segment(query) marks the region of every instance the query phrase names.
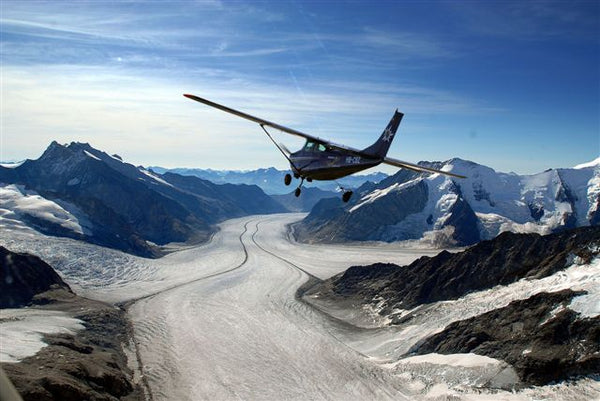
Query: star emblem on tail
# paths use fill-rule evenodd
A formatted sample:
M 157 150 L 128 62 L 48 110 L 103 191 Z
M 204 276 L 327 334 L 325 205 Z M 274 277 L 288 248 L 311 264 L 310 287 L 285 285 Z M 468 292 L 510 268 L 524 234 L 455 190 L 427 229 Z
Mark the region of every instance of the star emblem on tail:
M 387 127 L 384 132 L 382 140 L 385 142 L 390 142 L 393 138 L 395 134 L 392 131 L 390 127 Z

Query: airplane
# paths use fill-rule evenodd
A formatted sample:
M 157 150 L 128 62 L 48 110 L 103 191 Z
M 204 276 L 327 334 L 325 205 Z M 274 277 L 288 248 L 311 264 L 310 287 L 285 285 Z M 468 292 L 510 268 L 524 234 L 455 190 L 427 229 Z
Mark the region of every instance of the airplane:
M 393 116 L 378 140 L 370 146 L 361 150 L 331 142 L 242 112 L 191 94 L 184 94 L 185 97 L 259 124 L 263 130 L 288 161 L 294 178 L 302 180 L 294 192 L 297 198 L 301 193 L 301 188 L 304 181 L 312 182 L 312 180 L 335 180 L 378 165 L 382 163 L 419 172 L 436 173 L 459 178 L 466 178 L 454 173 L 430 168 L 392 158 L 386 156 L 404 114 L 396 110 Z M 265 127 L 270 127 L 280 131 L 306 139 L 304 146 L 299 151 L 291 153 L 283 144 L 278 144 L 272 137 Z M 342 198 L 343 202 L 348 202 L 353 194 L 351 190 L 346 190 L 342 188 L 343 192 Z M 284 185 L 290 185 L 293 176 L 289 173 L 284 176 Z

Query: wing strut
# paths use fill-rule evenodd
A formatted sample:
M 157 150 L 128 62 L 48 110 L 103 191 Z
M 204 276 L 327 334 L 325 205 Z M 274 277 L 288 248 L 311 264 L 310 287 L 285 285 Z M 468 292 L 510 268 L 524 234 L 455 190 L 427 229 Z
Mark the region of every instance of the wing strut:
M 264 124 L 259 124 L 262 129 L 269 138 L 283 155 L 288 161 L 293 168 L 297 171 L 299 171 L 297 167 L 295 165 L 290 158 L 282 148 L 272 137 L 266 129 L 265 130 Z

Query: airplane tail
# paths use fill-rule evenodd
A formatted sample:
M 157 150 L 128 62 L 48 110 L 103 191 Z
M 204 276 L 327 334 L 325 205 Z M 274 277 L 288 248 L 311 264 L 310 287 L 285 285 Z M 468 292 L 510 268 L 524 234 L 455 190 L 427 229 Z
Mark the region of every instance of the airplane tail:
M 381 158 L 385 157 L 387 153 L 398 128 L 404 114 L 396 110 L 393 117 L 388 124 L 386 128 L 376 142 L 362 151 L 363 153 Z

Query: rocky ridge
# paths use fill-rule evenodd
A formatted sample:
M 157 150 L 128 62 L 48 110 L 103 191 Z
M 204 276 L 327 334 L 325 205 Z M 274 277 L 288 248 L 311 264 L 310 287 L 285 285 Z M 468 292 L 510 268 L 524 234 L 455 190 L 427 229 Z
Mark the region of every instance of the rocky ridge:
M 73 238 L 147 257 L 157 257 L 163 254 L 160 246 L 172 242 L 200 242 L 206 240 L 216 229 L 214 225 L 222 220 L 245 215 L 284 212 L 285 208 L 274 201 L 255 186 L 218 185 L 193 177 L 185 177 L 174 174 L 163 176 L 148 170 L 126 163 L 117 156 L 112 156 L 83 143 L 60 144 L 53 142 L 38 160 L 28 160 L 13 169 L 0 166 L 0 206 L 7 211 L 0 221 L 7 225 L 24 225 L 46 234 Z
M 585 277 L 595 271 L 600 253 L 600 227 L 583 227 L 549 235 L 504 233 L 492 240 L 482 242 L 462 252 L 454 253 L 444 251 L 434 257 L 423 257 L 407 266 L 384 264 L 351 267 L 345 272 L 317 284 L 302 295 L 304 300 L 320 309 L 352 323 L 367 326 L 373 328 L 389 325 L 396 326 L 400 333 L 414 331 L 414 327 L 428 321 L 427 316 L 454 300 L 464 305 L 465 299 L 475 299 L 469 294 L 481 291 L 485 299 L 468 311 L 470 318 L 457 316 L 437 329 L 427 322 L 426 334 L 403 351 L 400 357 L 433 353 L 444 354 L 478 354 L 502 360 L 513 366 L 522 384 L 539 385 L 584 375 L 596 375 L 600 373 L 600 318 L 593 304 L 597 293 L 591 294 L 584 302 L 592 312 L 582 312 L 572 308 L 571 303 L 588 295 L 585 291 L 568 289 L 552 292 L 542 292 L 516 300 L 507 305 L 502 301 L 509 291 L 499 291 L 522 280 L 535 282 L 560 275 L 569 266 L 585 266 L 584 273 L 572 273 L 579 277 Z M 501 294 L 494 309 L 494 291 Z M 593 286 L 585 286 L 592 291 L 595 278 L 589 276 Z M 375 313 L 379 314 L 378 320 L 371 317 Z
M 1 246 L 0 247 L 0 295 L 0 308 L 14 308 L 24 306 L 31 303 L 36 295 L 54 289 L 61 289 L 67 292 L 72 293 L 70 288 L 53 269 L 52 267 L 39 258 L 32 255 L 12 252 Z
M 567 307 L 573 298 L 583 293 L 569 290 L 564 290 L 559 292 L 537 294 L 527 299 L 514 301 L 507 306 L 470 319 L 452 323 L 440 333 L 434 335 L 413 349 L 412 353 L 421 355 L 434 352 L 441 354 L 474 353 L 505 361 L 514 367 L 521 381 L 527 384 L 542 385 L 578 376 L 600 374 L 600 317 L 582 317 Z
M 600 164 L 597 162 L 574 168 L 553 169 L 534 175 L 520 175 L 497 172 L 490 168 L 473 162 L 459 159 L 453 159 L 443 162 L 419 162 L 424 166 L 450 171 L 466 176 L 466 179 L 449 178 L 439 174 L 427 175 L 402 170 L 376 184 L 367 183 L 356 190 L 352 200 L 347 204 L 334 203 L 324 200 L 318 203 L 304 220 L 294 225 L 296 239 L 306 242 L 383 241 L 389 242 L 413 239 L 426 239 L 435 246 L 468 246 L 483 240 L 490 239 L 505 231 L 547 234 L 558 231 L 582 226 L 597 225 L 599 221 L 600 189 Z
M 23 359 L 17 363 L 1 363 L 2 368 L 25 401 L 76 400 L 106 401 L 119 400 L 135 401 L 145 399 L 141 384 L 135 380 L 123 349 L 129 346 L 132 336 L 132 329 L 124 311 L 110 305 L 80 297 L 74 294 L 49 265 L 32 255 L 14 253 L 2 247 L 2 271 L 13 273 L 17 269 L 22 273 L 17 280 L 7 283 L 0 295 L 1 304 L 15 307 L 13 293 L 20 290 L 28 294 L 28 300 L 22 299 L 19 305 L 28 304 L 28 310 L 59 311 L 82 321 L 85 328 L 74 334 L 45 334 L 44 341 L 47 345 L 34 355 Z
M 523 278 L 543 278 L 565 268 L 569 259 L 576 255 L 588 262 L 600 251 L 600 227 L 583 227 L 576 229 L 551 235 L 503 233 L 493 240 L 484 241 L 462 252 L 454 253 L 443 251 L 434 257 L 422 257 L 407 266 L 379 263 L 368 266 L 353 266 L 344 272 L 325 281 L 322 286 L 313 288 L 309 294 L 319 293 L 321 297 L 362 305 L 370 303 L 381 305 L 381 301 L 373 301 L 380 298 L 384 299 L 384 305 L 380 307 L 382 315 L 387 315 L 395 309 L 407 310 L 423 304 L 459 298 L 471 292 L 491 288 L 497 285 L 507 285 Z

